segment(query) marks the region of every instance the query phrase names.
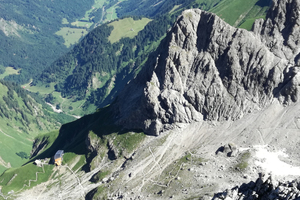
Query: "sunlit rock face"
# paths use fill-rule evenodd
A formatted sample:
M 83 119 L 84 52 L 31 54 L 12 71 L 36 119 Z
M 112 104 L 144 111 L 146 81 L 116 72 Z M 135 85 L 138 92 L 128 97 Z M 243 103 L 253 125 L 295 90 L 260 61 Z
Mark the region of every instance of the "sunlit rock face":
M 274 98 L 278 98 L 282 104 L 289 104 L 298 100 L 298 85 L 300 77 L 298 72 L 299 52 L 299 1 L 274 1 L 266 20 L 257 20 L 253 27 L 253 31 L 249 31 L 232 27 L 214 14 L 196 9 L 186 10 L 179 17 L 154 55 L 149 59 L 141 73 L 127 87 L 119 97 L 116 104 L 116 122 L 126 128 L 134 128 L 141 129 L 150 134 L 156 135 L 165 130 L 174 128 L 178 123 L 189 123 L 193 121 L 210 120 L 237 120 L 247 113 L 264 108 L 271 103 Z

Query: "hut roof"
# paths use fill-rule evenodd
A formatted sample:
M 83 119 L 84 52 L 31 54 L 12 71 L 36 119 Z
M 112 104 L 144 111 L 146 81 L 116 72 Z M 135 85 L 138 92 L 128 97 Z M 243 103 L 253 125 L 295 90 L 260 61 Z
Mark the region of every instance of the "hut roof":
M 63 150 L 58 150 L 54 156 L 54 160 L 55 159 L 59 158 L 63 156 L 64 152 Z

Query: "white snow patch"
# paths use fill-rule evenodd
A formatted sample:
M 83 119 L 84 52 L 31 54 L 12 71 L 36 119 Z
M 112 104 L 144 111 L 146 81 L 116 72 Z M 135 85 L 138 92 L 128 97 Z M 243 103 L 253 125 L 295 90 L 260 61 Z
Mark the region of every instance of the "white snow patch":
M 271 152 L 266 149 L 267 145 L 262 145 L 264 146 L 258 145 L 260 146 L 254 146 L 255 152 L 255 156 L 258 160 L 255 161 L 255 164 L 266 170 L 266 172 L 270 173 L 274 175 L 283 176 L 290 176 L 288 175 L 299 176 L 300 174 L 300 167 L 296 167 L 291 165 L 284 162 L 279 159 L 279 156 L 285 157 L 289 157 L 288 156 L 283 150 L 275 152 Z

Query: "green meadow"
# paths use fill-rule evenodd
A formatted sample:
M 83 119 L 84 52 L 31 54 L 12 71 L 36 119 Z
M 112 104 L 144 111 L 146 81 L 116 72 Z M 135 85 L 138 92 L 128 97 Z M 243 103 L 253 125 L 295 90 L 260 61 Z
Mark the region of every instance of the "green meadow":
M 259 0 L 261 1 L 255 0 L 247 0 L 249 1 L 241 0 L 223 0 L 216 6 L 209 11 L 212 12 L 216 14 L 225 21 L 231 25 L 236 27 L 239 26 L 244 23 L 243 28 L 250 30 L 255 19 L 260 18 L 264 18 L 265 14 L 266 11 L 269 4 L 270 0 Z
M 108 38 L 111 43 L 114 43 L 120 40 L 121 38 L 126 37 L 132 38 L 136 36 L 137 35 L 139 31 L 143 30 L 146 25 L 152 20 L 147 18 L 143 18 L 140 20 L 133 20 L 133 18 L 125 18 L 111 23 L 110 22 L 109 26 L 113 26 L 114 28 L 109 37 L 110 38 Z
M 61 36 L 64 38 L 64 45 L 69 48 L 72 45 L 77 43 L 81 37 L 85 36 L 88 32 L 87 33 L 86 29 L 79 28 L 75 28 L 63 27 L 63 28 L 55 33 L 56 35 Z
M 7 76 L 14 74 L 19 74 L 20 69 L 17 70 L 12 67 L 6 67 L 5 70 L 6 71 L 2 74 L 0 74 L 0 79 L 2 79 Z

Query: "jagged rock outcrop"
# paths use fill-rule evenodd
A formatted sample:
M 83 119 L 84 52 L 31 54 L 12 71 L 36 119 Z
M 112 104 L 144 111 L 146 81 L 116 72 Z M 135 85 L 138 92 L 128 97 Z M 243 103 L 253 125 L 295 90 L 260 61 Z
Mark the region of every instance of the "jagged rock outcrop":
M 220 153 L 222 153 L 229 157 L 234 157 L 238 154 L 238 150 L 235 144 L 231 143 L 227 143 L 229 144 L 224 145 L 217 149 L 219 150 L 216 151 L 216 155 Z
M 292 62 L 294 60 L 298 65 L 300 53 L 299 42 L 300 37 L 299 33 L 300 27 L 299 28 L 300 22 L 299 14 L 300 0 L 275 0 L 269 11 L 267 15 L 266 20 L 260 19 L 256 21 L 253 27 L 253 32 L 261 37 L 262 42 L 269 48 L 271 52 L 275 54 L 277 57 L 284 58 Z
M 126 88 L 118 98 L 116 105 L 116 123 L 127 128 L 142 129 L 149 134 L 158 135 L 161 131 L 172 128 L 178 123 L 188 123 L 193 121 L 210 120 L 235 120 L 240 118 L 246 113 L 263 108 L 270 104 L 275 96 L 284 104 L 288 104 L 297 101 L 299 80 L 298 65 L 300 47 L 298 26 L 300 6 L 298 0 L 275 0 L 265 20 L 258 20 L 255 24 L 252 32 L 232 27 L 214 14 L 197 9 L 185 10 L 170 30 L 155 54 L 149 60 L 141 73 Z
M 298 90 L 299 78 L 300 50 L 299 46 L 300 38 L 299 30 L 300 32 L 300 0 L 275 0 L 267 15 L 266 21 L 261 19 L 257 20 L 253 26 L 253 32 L 261 37 L 261 40 L 275 56 L 288 61 L 288 65 L 283 65 L 284 69 L 283 73 L 284 79 L 280 86 L 284 85 L 283 87 L 279 87 L 280 90 L 278 95 L 279 99 L 282 103 L 289 104 L 290 102 L 294 102 L 298 100 Z
M 265 177 L 261 175 L 255 182 L 251 181 L 250 183 L 241 185 L 225 191 L 214 195 L 213 200 L 223 200 L 221 199 L 234 200 L 239 199 L 243 200 L 258 199 L 264 200 L 285 199 L 300 199 L 300 183 L 298 180 L 282 182 L 273 180 L 271 176 L 269 177 Z
M 88 153 L 86 156 L 86 161 L 87 163 L 85 167 L 84 166 L 84 170 L 90 172 L 92 168 L 91 163 L 96 156 L 100 153 L 101 153 L 102 149 L 104 148 L 101 142 L 101 138 L 96 137 L 93 133 L 89 133 L 86 138 L 85 140 L 85 144 L 88 151 Z M 99 159 L 95 159 L 94 162 L 97 164 L 99 164 Z

